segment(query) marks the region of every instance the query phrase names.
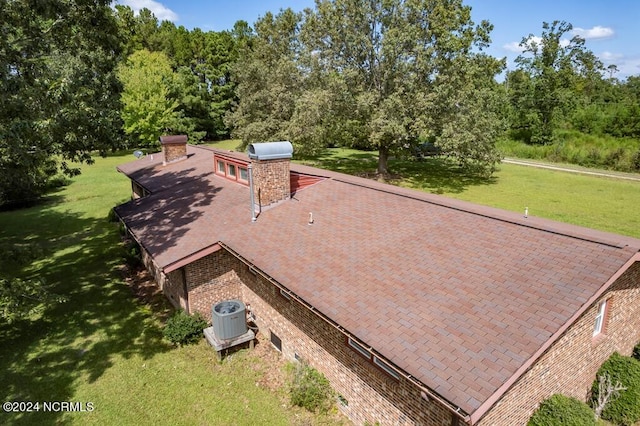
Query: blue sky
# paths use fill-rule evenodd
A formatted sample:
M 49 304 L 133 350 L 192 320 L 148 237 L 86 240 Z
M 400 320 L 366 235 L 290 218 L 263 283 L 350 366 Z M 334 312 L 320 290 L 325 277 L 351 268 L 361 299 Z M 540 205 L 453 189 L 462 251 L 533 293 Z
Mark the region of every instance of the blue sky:
M 492 43 L 488 53 L 498 58 L 507 57 L 509 68 L 513 68 L 513 59 L 519 55 L 518 45 L 522 38 L 531 34 L 539 36 L 542 31 L 542 21 L 565 20 L 573 25 L 575 33 L 586 39 L 586 46 L 607 65 L 614 64 L 620 69 L 616 76 L 623 79 L 630 75 L 640 75 L 640 0 L 539 0 L 535 1 L 485 0 L 462 0 L 472 8 L 472 18 L 476 22 L 486 19 L 495 26 L 491 35 Z M 118 3 L 129 5 L 135 10 L 145 7 L 153 11 L 160 20 L 166 19 L 190 29 L 197 28 L 218 31 L 231 29 L 237 20 L 245 20 L 251 25 L 268 11 L 276 13 L 281 9 L 289 7 L 296 11 L 315 5 L 312 0 L 118 0 Z

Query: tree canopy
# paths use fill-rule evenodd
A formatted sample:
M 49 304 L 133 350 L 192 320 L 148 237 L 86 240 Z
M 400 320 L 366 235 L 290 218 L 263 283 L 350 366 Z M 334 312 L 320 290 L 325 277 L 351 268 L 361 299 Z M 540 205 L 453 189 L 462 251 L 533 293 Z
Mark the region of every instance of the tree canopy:
M 459 1 L 431 0 L 391 0 L 364 2 L 349 0 L 323 0 L 316 2 L 316 7 L 298 15 L 288 9 L 275 16 L 268 14 L 256 23 L 253 44 L 241 54 L 234 76 L 238 82 L 238 106 L 229 119 L 237 135 L 247 142 L 270 139 L 291 139 L 300 151 L 311 152 L 329 144 L 361 147 L 379 150 L 378 172 L 386 174 L 389 154 L 403 152 L 420 143 L 431 141 L 462 163 L 472 164 L 489 171 L 498 159 L 493 144 L 500 125 L 495 98 L 490 92 L 495 76 L 504 67 L 503 63 L 479 52 L 489 43 L 490 25 L 487 21 L 475 26 L 471 19 L 470 8 Z
M 314 154 L 331 145 L 379 151 L 378 173 L 387 173 L 389 157 L 411 155 L 427 145 L 466 168 L 489 173 L 500 159 L 494 143 L 503 134 L 533 144 L 553 144 L 562 129 L 621 138 L 640 138 L 640 84 L 636 75 L 619 82 L 615 64 L 605 68 L 580 37 L 565 40 L 572 30 L 571 23 L 556 21 L 543 24 L 540 38 L 532 34 L 522 39 L 523 52 L 502 84 L 495 81 L 506 63 L 483 53 L 490 42 L 491 23 L 473 23 L 470 7 L 457 0 L 316 0 L 315 6 L 297 14 L 289 9 L 263 15 L 252 28 L 241 20 L 230 31 L 201 31 L 158 20 L 148 8 L 135 13 L 131 8 L 104 0 L 0 0 L 0 103 L 0 205 L 27 204 L 38 199 L 58 172 L 79 173 L 76 162 L 91 162 L 91 155 L 128 146 L 157 146 L 157 136 L 164 132 L 188 134 L 191 143 L 237 136 L 245 143 L 287 139 L 293 142 L 299 155 Z M 630 164 L 640 167 L 640 148 Z
M 541 144 L 551 144 L 554 138 L 553 132 L 559 125 L 559 121 L 576 107 L 576 91 L 588 95 L 593 94 L 594 86 L 602 77 L 603 65 L 585 46 L 585 39 L 575 35 L 570 41 L 564 41 L 563 36 L 572 30 L 572 25 L 566 22 L 555 21 L 551 23 L 544 22 L 542 36 L 538 39 L 532 34 L 524 38 L 520 44 L 524 52 L 515 60 L 518 68 L 506 77 L 511 90 L 511 97 L 516 113 L 512 126 L 520 129 L 529 142 Z
M 160 52 L 150 52 L 146 50 L 141 50 L 133 53 L 119 69 L 118 75 L 124 87 L 122 95 L 122 114 L 125 132 L 133 137 L 139 146 L 152 147 L 156 145 L 159 137 L 174 128 L 179 126 L 180 116 L 176 109 L 179 103 L 169 95 L 175 85 L 174 76 L 167 56 Z
M 91 162 L 91 151 L 104 152 L 119 145 L 120 138 L 119 99 L 120 87 L 114 72 L 120 53 L 120 44 L 117 27 L 107 0 L 51 0 L 44 2 L 22 0 L 0 1 L 2 35 L 0 42 L 0 102 L 3 106 L 0 112 L 0 204 L 27 204 L 37 198 L 44 190 L 50 177 L 56 173 L 59 165 L 66 173 L 77 173 L 77 169 L 70 167 L 69 161 Z

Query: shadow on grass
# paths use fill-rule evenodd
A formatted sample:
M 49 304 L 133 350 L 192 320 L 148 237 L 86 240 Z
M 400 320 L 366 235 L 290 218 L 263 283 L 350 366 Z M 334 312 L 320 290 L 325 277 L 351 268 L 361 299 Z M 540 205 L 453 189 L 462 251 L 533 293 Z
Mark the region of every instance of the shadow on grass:
M 437 194 L 450 193 L 460 193 L 471 186 L 495 184 L 498 179 L 494 176 L 486 177 L 478 175 L 463 169 L 454 161 L 445 157 L 429 157 L 418 160 L 414 159 L 399 159 L 391 158 L 388 163 L 391 175 L 387 182 L 394 184 Z M 327 149 L 322 153 L 316 156 L 304 158 L 300 162 L 304 164 L 348 174 L 372 178 L 376 178 L 377 162 L 377 152 L 360 151 L 340 149 Z
M 49 255 L 21 268 L 17 273 L 21 278 L 43 278 L 52 291 L 67 298 L 66 302 L 49 306 L 38 318 L 0 324 L 0 381 L 3 385 L 0 391 L 3 401 L 74 401 L 78 384 L 96 382 L 120 357 L 127 358 L 138 356 L 147 359 L 171 348 L 162 341 L 161 330 L 153 316 L 135 301 L 128 287 L 123 284 L 122 256 L 123 252 L 116 224 L 101 220 L 83 218 L 79 214 L 54 211 L 48 202 L 42 206 L 0 215 L 0 228 L 4 228 L 3 239 L 17 240 L 25 236 L 47 246 Z M 27 413 L 0 413 L 0 424 L 50 424 L 64 422 L 64 412 L 41 412 Z M 17 219 L 21 221 L 22 227 L 5 228 Z
M 335 148 L 333 149 L 326 149 L 321 153 L 317 155 L 303 157 L 299 159 L 300 163 L 307 165 L 353 175 L 363 175 L 374 172 L 377 167 L 377 152 L 358 151 L 347 149 Z
M 468 171 L 460 167 L 456 162 L 444 157 L 432 157 L 419 160 L 393 160 L 389 162 L 392 173 L 399 175 L 401 182 L 391 182 L 427 192 L 439 194 L 448 193 L 460 193 L 465 191 L 468 187 L 482 185 L 488 185 L 497 183 L 497 179 L 495 176 L 485 177 Z

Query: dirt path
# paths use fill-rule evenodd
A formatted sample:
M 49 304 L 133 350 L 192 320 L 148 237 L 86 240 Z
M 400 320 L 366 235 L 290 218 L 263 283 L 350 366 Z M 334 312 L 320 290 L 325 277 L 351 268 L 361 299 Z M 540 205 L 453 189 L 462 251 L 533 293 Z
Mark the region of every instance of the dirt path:
M 504 163 L 541 168 L 552 170 L 589 175 L 612 178 L 635 181 L 640 182 L 640 175 L 628 174 L 628 173 L 604 171 L 593 169 L 595 170 L 588 170 L 577 168 L 558 166 L 547 163 L 538 162 L 530 160 L 524 160 L 512 158 L 506 158 L 501 161 Z

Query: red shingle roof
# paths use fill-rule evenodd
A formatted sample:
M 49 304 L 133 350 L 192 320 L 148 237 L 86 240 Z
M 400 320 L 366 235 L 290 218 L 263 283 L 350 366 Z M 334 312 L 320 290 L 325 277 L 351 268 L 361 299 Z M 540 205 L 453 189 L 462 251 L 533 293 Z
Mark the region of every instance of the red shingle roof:
M 291 164 L 292 172 L 328 177 L 265 212 L 252 224 L 248 188 L 214 175 L 211 149 L 188 146 L 189 159 L 163 167 L 161 154 L 120 166 L 120 170 L 150 190 L 153 195 L 123 205 L 116 210 L 162 268 L 221 241 L 378 352 L 467 413 L 472 413 L 487 401 L 571 319 L 640 248 L 639 240 L 498 210 L 332 172 Z M 314 225 L 308 225 L 309 212 L 313 212 Z

